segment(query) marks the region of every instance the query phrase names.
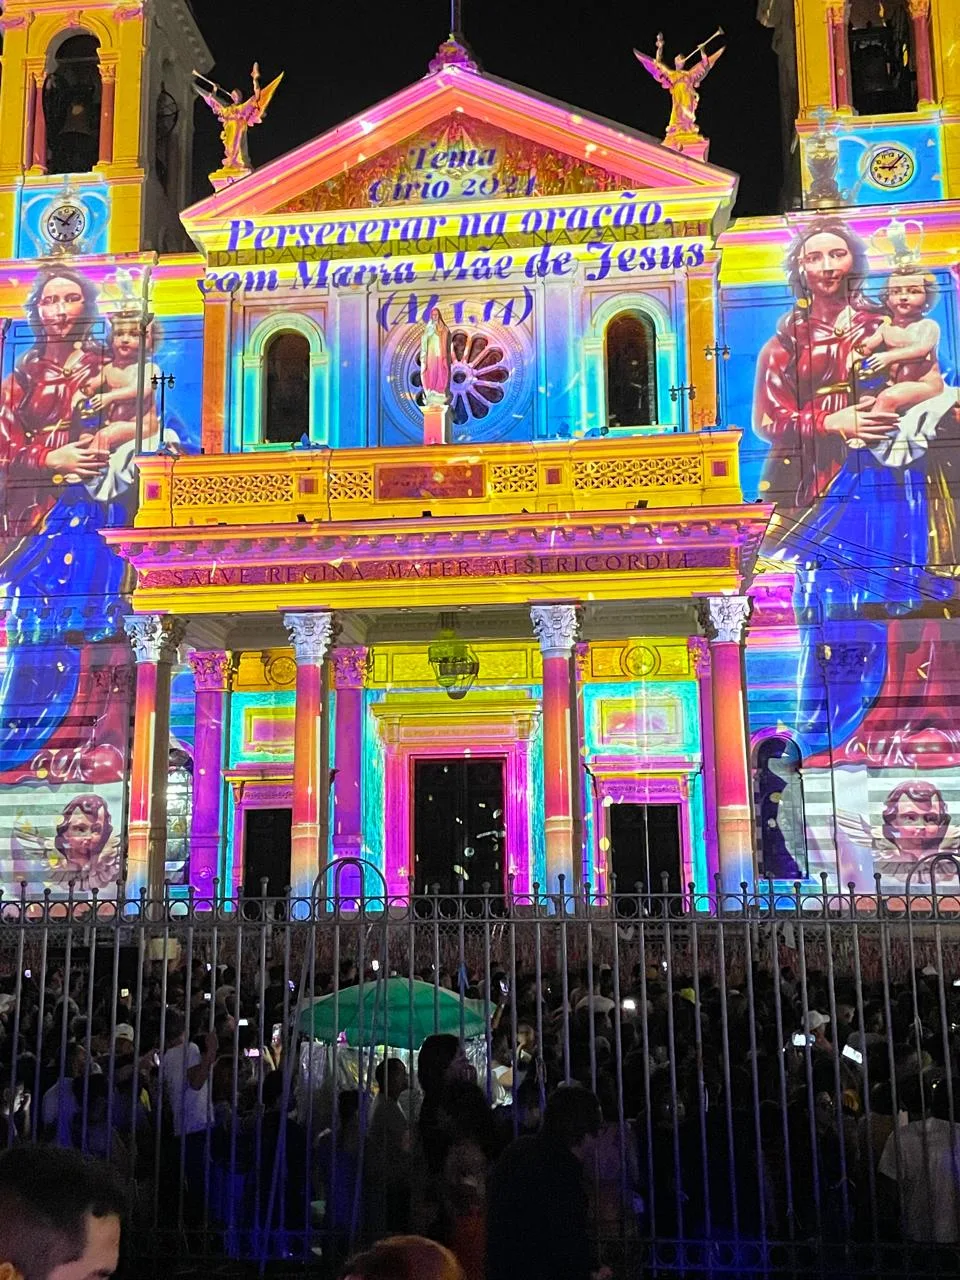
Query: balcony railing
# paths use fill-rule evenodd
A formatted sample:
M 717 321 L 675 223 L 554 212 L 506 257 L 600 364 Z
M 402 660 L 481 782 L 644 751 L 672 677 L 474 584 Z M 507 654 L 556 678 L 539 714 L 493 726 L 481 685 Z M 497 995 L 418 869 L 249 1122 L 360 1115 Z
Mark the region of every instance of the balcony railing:
M 421 516 L 426 510 L 436 516 L 498 516 L 522 513 L 601 511 L 640 507 L 661 508 L 711 507 L 742 503 L 738 457 L 739 431 L 711 433 L 464 447 L 413 447 L 382 449 L 294 449 L 284 452 L 189 456 L 148 456 L 140 459 L 141 497 L 136 526 L 154 528 L 197 525 L 269 525 L 305 521 L 376 520 Z

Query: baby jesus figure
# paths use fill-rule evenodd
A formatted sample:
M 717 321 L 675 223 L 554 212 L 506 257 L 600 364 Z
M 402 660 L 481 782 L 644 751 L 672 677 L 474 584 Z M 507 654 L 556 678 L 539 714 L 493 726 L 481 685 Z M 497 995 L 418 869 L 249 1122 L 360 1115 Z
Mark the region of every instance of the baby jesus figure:
M 134 442 L 136 437 L 138 379 L 139 327 L 137 321 L 118 316 L 112 322 L 108 349 L 109 359 L 101 368 L 98 376 L 82 386 L 80 400 L 76 406 L 80 432 L 79 441 L 94 449 L 112 454 L 121 446 Z M 158 371 L 152 363 L 145 365 L 143 388 L 142 448 L 149 449 L 155 447 L 159 431 L 159 422 L 150 380 Z M 90 432 L 84 428 L 95 421 L 102 425 Z
M 884 374 L 889 381 L 879 392 L 871 411 L 902 413 L 916 405 L 942 393 L 945 385 L 938 364 L 937 350 L 940 334 L 939 325 L 925 314 L 933 304 L 932 281 L 911 267 L 891 273 L 881 298 L 890 314 L 873 334 L 861 343 L 858 349 L 865 356 L 861 366 L 871 374 Z

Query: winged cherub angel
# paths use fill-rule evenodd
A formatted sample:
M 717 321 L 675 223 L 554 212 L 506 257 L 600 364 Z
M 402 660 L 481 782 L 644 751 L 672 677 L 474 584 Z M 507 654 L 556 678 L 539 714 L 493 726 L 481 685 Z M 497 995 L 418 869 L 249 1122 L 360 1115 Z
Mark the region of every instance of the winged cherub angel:
M 904 880 L 923 858 L 937 853 L 955 856 L 960 855 L 960 826 L 952 822 L 947 806 L 938 788 L 928 781 L 916 780 L 899 784 L 887 796 L 882 813 L 882 826 L 873 828 L 864 817 L 840 811 L 837 815 L 838 826 L 850 840 L 871 850 L 875 868 L 884 876 Z M 946 863 L 937 873 L 937 880 L 956 879 L 956 872 Z
M 100 795 L 87 794 L 73 797 L 64 808 L 52 838 L 45 837 L 28 821 L 19 821 L 11 832 L 11 851 L 17 877 L 29 881 L 41 881 L 66 888 L 72 883 L 76 891 L 102 890 L 117 883 L 121 875 L 121 860 L 119 840 L 113 829 L 109 807 Z

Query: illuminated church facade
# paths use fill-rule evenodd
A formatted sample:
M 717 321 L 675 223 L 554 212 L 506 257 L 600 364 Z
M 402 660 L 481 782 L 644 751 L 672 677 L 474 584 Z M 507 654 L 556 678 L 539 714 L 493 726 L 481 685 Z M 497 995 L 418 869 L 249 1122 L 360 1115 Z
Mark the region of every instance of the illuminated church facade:
M 677 95 L 665 143 L 494 78 L 451 38 L 419 82 L 254 172 L 242 144 L 265 99 L 215 97 L 226 153 L 210 196 L 188 208 L 193 68 L 212 61 L 186 5 L 5 0 L 0 111 L 0 461 L 3 477 L 3 646 L 0 650 L 0 875 L 4 892 L 209 895 L 313 890 L 320 869 L 341 862 L 340 893 L 493 892 L 527 902 L 532 894 L 761 889 L 902 889 L 923 855 L 954 848 L 960 811 L 959 489 L 960 67 L 946 56 L 951 0 L 772 0 L 763 19 L 777 31 L 791 210 L 775 217 L 731 219 L 738 177 L 717 167 Z

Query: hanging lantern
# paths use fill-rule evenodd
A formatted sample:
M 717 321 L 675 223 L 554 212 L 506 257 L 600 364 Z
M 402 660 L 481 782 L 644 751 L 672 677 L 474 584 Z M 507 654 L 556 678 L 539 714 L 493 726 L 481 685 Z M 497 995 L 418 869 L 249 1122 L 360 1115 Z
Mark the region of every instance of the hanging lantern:
M 468 643 L 458 637 L 449 615 L 442 615 L 440 636 L 428 647 L 428 659 L 434 671 L 437 683 L 452 700 L 459 700 L 465 697 L 479 674 L 479 659 Z

